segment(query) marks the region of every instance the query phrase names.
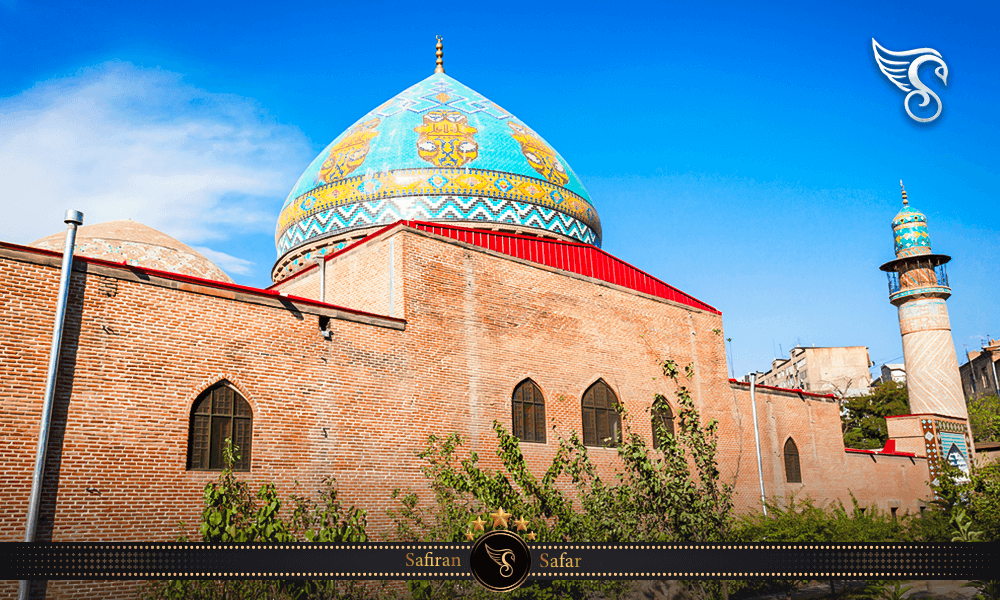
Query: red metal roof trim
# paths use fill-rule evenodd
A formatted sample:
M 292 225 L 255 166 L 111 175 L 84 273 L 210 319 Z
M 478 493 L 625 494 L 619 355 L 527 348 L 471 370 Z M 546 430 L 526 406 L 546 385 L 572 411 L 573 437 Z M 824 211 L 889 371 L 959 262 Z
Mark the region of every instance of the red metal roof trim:
M 900 452 L 895 450 L 895 440 L 889 439 L 885 444 L 884 448 L 880 450 L 863 449 L 845 448 L 845 452 L 862 453 L 866 454 L 911 457 L 916 457 L 916 454 L 911 452 Z
M 721 311 L 673 287 L 600 249 L 588 244 L 546 239 L 523 235 L 481 230 L 419 221 L 401 221 L 400 224 L 475 245 L 504 254 L 562 270 L 597 279 L 650 295 L 721 315 Z M 363 243 L 367 238 L 358 242 Z
M 799 389 L 794 389 L 760 385 L 754 386 L 758 389 L 774 390 L 786 392 L 797 393 L 807 396 L 825 398 L 836 398 L 836 396 L 832 394 L 820 394 L 809 392 Z M 729 382 L 741 385 L 750 386 L 748 382 L 739 381 L 731 378 Z
M 588 244 L 545 239 L 532 236 L 491 231 L 420 221 L 405 221 L 401 220 L 381 228 L 339 251 L 326 255 L 324 259 L 329 261 L 395 228 L 403 226 L 444 236 L 504 254 L 593 278 L 720 315 L 721 311 L 673 287 L 602 250 Z M 312 270 L 308 267 L 268 287 L 272 289 Z
M 331 308 L 353 314 L 376 317 L 402 323 L 406 323 L 405 319 L 387 316 L 335 305 L 307 298 L 283 294 L 277 291 L 257 288 L 231 283 L 222 282 L 166 271 L 128 264 L 124 262 L 116 262 L 74 254 L 73 261 L 86 263 L 153 275 L 166 279 L 189 283 L 266 297 L 283 298 L 304 304 L 320 307 Z M 0 241 L 0 247 L 62 259 L 63 253 L 47 250 Z
M 942 418 L 946 419 L 959 420 L 964 420 L 959 417 L 949 416 L 936 413 L 915 413 L 917 414 L 890 415 L 883 418 L 889 419 L 892 418 L 913 417 L 920 416 L 930 416 Z

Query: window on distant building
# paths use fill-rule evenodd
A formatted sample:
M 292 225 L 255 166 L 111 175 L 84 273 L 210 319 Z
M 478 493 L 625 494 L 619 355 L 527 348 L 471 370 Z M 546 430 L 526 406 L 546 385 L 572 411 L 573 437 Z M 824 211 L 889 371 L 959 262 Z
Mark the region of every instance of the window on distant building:
M 784 457 L 786 476 L 787 483 L 802 483 L 798 449 L 792 438 L 788 438 L 784 446 Z
M 224 454 L 225 440 L 229 438 L 237 449 L 239 459 L 233 463 L 233 470 L 249 471 L 251 462 L 252 438 L 252 412 L 249 404 L 237 391 L 226 382 L 220 382 L 203 392 L 195 401 L 191 412 L 188 455 L 188 470 L 220 470 L 225 468 Z
M 512 398 L 512 424 L 514 436 L 525 442 L 545 443 L 545 410 L 543 396 L 538 386 L 530 379 L 525 379 L 515 388 Z
M 662 433 L 674 435 L 674 416 L 672 410 L 669 405 L 664 401 L 662 407 L 653 411 L 652 416 L 653 449 L 657 449 L 660 447 L 657 431 L 659 428 Z
M 620 416 L 617 411 L 618 399 L 610 387 L 602 380 L 598 380 L 584 392 L 582 403 L 583 431 L 584 444 L 590 446 L 613 446 L 620 442 L 621 432 Z

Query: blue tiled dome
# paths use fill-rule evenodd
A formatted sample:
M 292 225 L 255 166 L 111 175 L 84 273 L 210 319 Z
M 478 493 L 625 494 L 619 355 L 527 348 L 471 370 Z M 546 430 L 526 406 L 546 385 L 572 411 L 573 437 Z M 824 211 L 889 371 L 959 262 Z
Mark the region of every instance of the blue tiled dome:
M 279 257 L 315 240 L 344 238 L 350 232 L 404 219 L 511 225 L 523 230 L 533 230 L 600 246 L 601 222 L 582 183 L 563 158 L 535 132 L 504 109 L 444 73 L 436 73 L 369 112 L 336 139 L 307 167 L 283 205 L 276 229 L 276 244 Z
M 894 247 L 895 253 L 899 257 L 930 252 L 930 244 L 927 226 L 927 220 L 925 215 L 911 206 L 905 205 L 892 220 L 892 226 L 894 234 Z

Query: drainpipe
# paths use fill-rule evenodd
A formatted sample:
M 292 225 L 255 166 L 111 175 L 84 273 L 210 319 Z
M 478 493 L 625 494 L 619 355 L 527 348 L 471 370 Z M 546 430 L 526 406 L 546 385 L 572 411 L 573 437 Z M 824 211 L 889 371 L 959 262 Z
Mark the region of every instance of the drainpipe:
M 762 502 L 763 515 L 767 516 L 765 491 L 764 487 L 762 471 L 762 462 L 757 415 L 755 399 L 755 388 L 756 372 L 751 376 L 750 387 L 751 405 L 752 409 L 757 460 L 760 490 Z
M 1000 384 L 998 381 L 996 363 L 994 360 L 992 351 L 989 354 L 989 359 L 991 363 L 994 376 L 994 383 L 995 393 L 1000 397 Z
M 389 250 L 388 273 L 389 284 L 388 295 L 388 308 L 387 313 L 390 317 L 394 316 L 394 271 L 393 267 L 394 263 L 394 237 L 389 238 Z
M 326 262 L 325 257 L 319 257 L 316 261 L 319 271 L 320 280 L 319 283 L 319 302 L 325 302 L 326 290 Z
M 83 213 L 73 210 L 67 210 L 64 220 L 67 227 L 59 288 L 58 292 L 55 318 L 39 433 L 36 454 L 24 541 L 34 543 L 40 505 L 42 482 L 45 464 L 58 366 L 72 266 L 74 247 L 77 227 L 83 223 Z M 20 580 L 19 600 L 27 600 L 30 587 L 30 580 Z

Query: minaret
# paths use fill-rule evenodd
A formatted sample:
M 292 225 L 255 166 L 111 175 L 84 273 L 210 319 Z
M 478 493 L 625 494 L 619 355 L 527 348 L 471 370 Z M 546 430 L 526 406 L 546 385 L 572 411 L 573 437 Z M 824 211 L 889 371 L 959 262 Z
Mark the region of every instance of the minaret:
M 946 300 L 951 294 L 944 265 L 950 261 L 950 256 L 932 253 L 924 214 L 909 206 L 906 191 L 902 189 L 903 207 L 892 221 L 896 259 L 879 267 L 889 275 L 890 302 L 897 307 L 905 362 L 907 384 L 911 413 L 915 415 L 930 413 L 968 421 L 968 415 L 959 373 L 957 358 L 951 332 Z

